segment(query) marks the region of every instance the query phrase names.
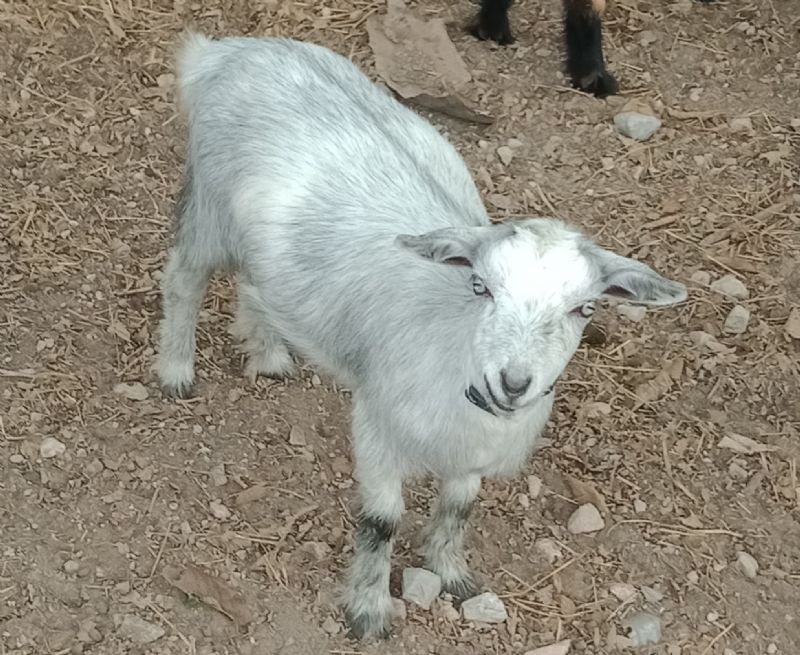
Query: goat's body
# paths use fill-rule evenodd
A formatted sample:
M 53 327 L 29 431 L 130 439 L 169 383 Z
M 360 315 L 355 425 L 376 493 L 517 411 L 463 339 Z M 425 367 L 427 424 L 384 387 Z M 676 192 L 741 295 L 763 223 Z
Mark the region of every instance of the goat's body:
M 376 435 L 404 475 L 431 473 L 438 476 L 511 473 L 520 466 L 550 412 L 550 397 L 513 420 L 499 420 L 464 400 L 463 391 L 469 383 L 471 347 L 458 333 L 476 317 L 465 314 L 464 303 L 453 297 L 454 276 L 464 275 L 450 267 L 435 267 L 398 249 L 393 242 L 398 232 L 418 233 L 441 227 L 488 224 L 488 218 L 464 162 L 435 129 L 375 86 L 347 60 L 319 46 L 275 39 L 227 39 L 219 43 L 195 42 L 183 60 L 182 91 L 190 110 L 189 191 L 196 209 L 180 216 L 178 246 L 204 255 L 212 268 L 227 267 L 239 271 L 248 287 L 248 309 L 293 351 L 331 371 L 382 425 Z M 360 297 L 375 300 L 370 305 L 352 302 L 354 288 Z M 394 372 L 385 385 L 381 374 L 387 369 Z
M 685 298 L 685 288 L 665 281 L 644 265 L 603 251 L 572 229 L 556 221 L 529 221 L 520 227 L 491 225 L 464 161 L 434 128 L 368 81 L 349 61 L 321 47 L 282 39 L 225 39 L 216 43 L 196 35 L 188 39 L 180 61 L 179 84 L 189 121 L 189 151 L 184 185 L 177 207 L 176 239 L 166 267 L 158 368 L 162 388 L 171 395 L 188 394 L 194 378 L 195 323 L 208 280 L 213 271 L 226 268 L 239 275 L 239 305 L 235 324 L 253 374 L 283 375 L 293 367 L 289 349 L 325 368 L 353 390 L 353 449 L 362 505 L 344 601 L 348 622 L 356 635 L 385 634 L 393 616 L 389 585 L 391 540 L 403 509 L 402 482 L 413 475 L 430 474 L 440 479 L 440 500 L 424 543 L 426 565 L 441 576 L 444 589 L 462 600 L 478 590 L 463 553 L 463 529 L 483 476 L 514 473 L 525 462 L 552 409 L 552 386 L 578 345 L 588 303 L 608 289 L 655 305 Z

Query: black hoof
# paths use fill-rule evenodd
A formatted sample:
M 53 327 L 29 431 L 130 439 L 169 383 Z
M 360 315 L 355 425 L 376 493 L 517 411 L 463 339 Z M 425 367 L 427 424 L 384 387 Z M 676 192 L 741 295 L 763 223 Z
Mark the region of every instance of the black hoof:
M 599 98 L 604 98 L 608 96 L 617 94 L 619 89 L 619 85 L 615 77 L 606 70 L 599 70 L 573 79 L 573 86 L 580 90 L 594 95 Z
M 160 385 L 161 391 L 166 397 L 180 399 L 187 399 L 192 396 L 193 384 L 191 383 L 182 383 L 175 385 Z
M 453 598 L 453 605 L 457 608 L 466 600 L 475 596 L 480 592 L 480 588 L 475 579 L 470 575 L 459 580 L 443 583 L 443 591 L 450 594 Z
M 345 614 L 345 621 L 349 629 L 348 636 L 353 639 L 362 640 L 371 638 L 383 640 L 389 638 L 390 628 L 390 622 L 383 617 L 365 613 L 357 614 L 353 614 L 348 611 Z
M 500 45 L 508 45 L 514 43 L 514 38 L 512 34 L 507 16 L 503 15 L 499 16 L 479 14 L 470 25 L 469 32 L 475 37 L 481 40 L 491 40 L 496 42 Z

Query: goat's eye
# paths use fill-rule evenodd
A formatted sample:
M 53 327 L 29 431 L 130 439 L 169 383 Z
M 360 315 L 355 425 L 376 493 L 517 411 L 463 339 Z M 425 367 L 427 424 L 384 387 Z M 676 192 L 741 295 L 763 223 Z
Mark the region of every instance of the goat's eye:
M 580 316 L 587 319 L 591 317 L 594 313 L 595 309 L 595 304 L 592 300 L 575 308 L 571 312 L 571 314 Z
M 483 296 L 490 297 L 491 293 L 484 283 L 482 279 L 477 276 L 473 275 L 472 278 L 472 288 L 475 295 L 479 296 Z

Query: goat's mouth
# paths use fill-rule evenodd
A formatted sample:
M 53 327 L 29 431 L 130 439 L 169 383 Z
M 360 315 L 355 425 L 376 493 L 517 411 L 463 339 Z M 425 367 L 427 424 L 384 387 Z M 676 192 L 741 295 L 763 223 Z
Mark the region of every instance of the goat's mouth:
M 487 378 L 484 378 L 485 385 L 489 396 L 489 401 L 486 396 L 473 385 L 469 386 L 465 393 L 466 398 L 472 403 L 479 408 L 494 416 L 498 415 L 496 410 L 498 409 L 505 413 L 510 413 L 514 412 L 514 408 L 503 403 L 497 398 L 490 385 Z

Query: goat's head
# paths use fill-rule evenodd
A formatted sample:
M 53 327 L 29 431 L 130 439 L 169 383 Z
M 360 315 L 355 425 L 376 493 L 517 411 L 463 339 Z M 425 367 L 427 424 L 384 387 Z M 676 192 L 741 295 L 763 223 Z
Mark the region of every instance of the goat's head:
M 398 244 L 435 263 L 464 267 L 465 301 L 473 304 L 480 318 L 473 336 L 474 369 L 465 391 L 468 399 L 483 410 L 498 415 L 508 415 L 551 393 L 555 382 L 578 347 L 583 330 L 593 314 L 595 301 L 602 297 L 614 297 L 645 305 L 668 305 L 680 302 L 687 297 L 686 286 L 662 277 L 645 264 L 604 250 L 573 228 L 555 219 L 527 219 L 493 226 L 439 229 L 419 236 L 398 236 Z

